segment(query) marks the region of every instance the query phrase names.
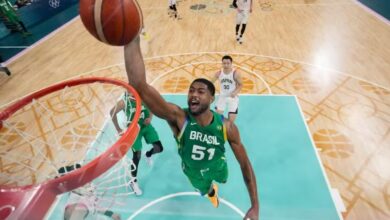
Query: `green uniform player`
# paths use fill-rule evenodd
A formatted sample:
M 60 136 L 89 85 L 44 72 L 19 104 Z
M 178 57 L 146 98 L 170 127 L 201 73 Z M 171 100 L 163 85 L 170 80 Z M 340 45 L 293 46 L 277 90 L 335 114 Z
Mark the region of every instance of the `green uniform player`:
M 14 31 L 18 31 L 22 33 L 24 35 L 22 36 L 32 35 L 27 30 L 24 24 L 19 18 L 15 10 L 8 0 L 0 0 L 0 19 L 4 22 L 7 27 Z
M 151 167 L 152 163 L 151 155 L 159 153 L 163 151 L 163 147 L 159 139 L 159 137 L 155 129 L 151 124 L 152 117 L 153 115 L 146 106 L 142 102 L 140 117 L 138 121 L 138 125 L 140 129 L 139 133 L 132 147 L 133 157 L 133 162 L 135 166 L 135 170 L 132 170 L 132 176 L 136 179 L 130 184 L 137 196 L 142 195 L 142 191 L 139 186 L 137 181 L 138 165 L 141 158 L 142 146 L 142 137 L 147 144 L 152 144 L 153 148 L 146 152 L 145 154 L 147 162 Z M 123 132 L 118 123 L 117 113 L 123 110 L 126 116 L 126 124 L 129 125 L 132 121 L 135 115 L 134 113 L 136 104 L 135 99 L 126 92 L 122 99 L 116 105 L 111 111 L 112 120 L 115 127 L 119 134 L 121 135 Z
M 188 109 L 183 109 L 176 105 L 168 102 L 164 100 L 157 90 L 147 83 L 144 63 L 140 47 L 139 36 L 124 47 L 125 63 L 129 84 L 135 88 L 145 103 L 155 115 L 167 121 L 179 145 L 179 153 L 182 159 L 183 170 L 195 188 L 199 189 L 202 194 L 206 194 L 212 204 L 217 208 L 219 204 L 217 184 L 212 182 L 226 182 L 227 178 L 227 168 L 224 155 L 225 150 L 224 145 L 225 140 L 227 140 L 236 158 L 240 165 L 242 174 L 247 187 L 251 202 L 251 206 L 246 213 L 244 219 L 252 219 L 257 220 L 259 215 L 259 204 L 257 190 L 256 178 L 253 169 L 240 138 L 239 132 L 237 127 L 232 120 L 222 120 L 221 116 L 212 111 L 210 107 L 215 98 L 215 88 L 212 82 L 206 79 L 200 78 L 194 80 L 190 85 L 187 99 Z
M 224 145 L 226 140 L 226 130 L 222 120 L 224 120 L 222 116 L 213 111 L 213 115 L 214 119 L 212 123 L 204 127 L 199 125 L 190 113 L 188 109 L 184 109 L 187 115 L 187 119 L 180 133 L 176 138 L 179 148 L 178 150 L 182 160 L 182 169 L 187 176 L 194 187 L 203 195 L 207 194 L 213 181 L 214 180 L 220 183 L 224 183 L 227 181 L 228 173 L 227 165 L 225 155 L 225 149 Z
M 149 120 L 152 116 L 149 110 L 142 102 L 141 106 L 141 110 L 140 117 L 138 122 L 139 128 L 140 126 L 140 131 L 131 149 L 132 149 L 133 152 L 141 151 L 142 149 L 142 138 L 145 138 L 144 139 L 147 144 L 151 144 L 155 142 L 159 141 L 159 137 L 155 129 L 150 123 L 150 121 L 149 121 L 145 123 L 145 120 Z M 125 109 L 124 109 L 126 117 L 127 123 L 128 125 L 133 121 L 136 103 L 135 100 L 126 93 L 123 98 L 123 100 L 126 104 Z

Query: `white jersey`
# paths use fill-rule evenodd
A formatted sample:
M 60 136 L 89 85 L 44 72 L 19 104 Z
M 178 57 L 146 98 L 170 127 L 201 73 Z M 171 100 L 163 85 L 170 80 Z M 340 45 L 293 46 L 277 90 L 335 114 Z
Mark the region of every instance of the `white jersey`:
M 234 78 L 235 70 L 236 69 L 231 69 L 233 70 L 229 73 L 224 73 L 223 70 L 221 70 L 219 75 L 220 89 L 220 94 L 222 95 L 229 96 L 236 88 L 236 82 Z
M 172 6 L 176 4 L 176 0 L 168 0 L 169 7 L 170 6 Z
M 237 0 L 237 5 L 238 9 L 245 11 L 250 11 L 251 7 L 251 1 L 253 0 Z

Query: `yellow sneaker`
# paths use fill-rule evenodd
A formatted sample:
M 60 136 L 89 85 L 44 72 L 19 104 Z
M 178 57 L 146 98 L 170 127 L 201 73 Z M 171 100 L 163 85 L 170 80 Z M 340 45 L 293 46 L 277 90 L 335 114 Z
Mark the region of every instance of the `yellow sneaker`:
M 211 196 L 207 196 L 210 201 L 215 208 L 218 208 L 219 204 L 218 192 L 218 188 L 217 184 L 213 184 L 213 188 L 215 192 L 214 195 L 215 196 L 209 197 Z

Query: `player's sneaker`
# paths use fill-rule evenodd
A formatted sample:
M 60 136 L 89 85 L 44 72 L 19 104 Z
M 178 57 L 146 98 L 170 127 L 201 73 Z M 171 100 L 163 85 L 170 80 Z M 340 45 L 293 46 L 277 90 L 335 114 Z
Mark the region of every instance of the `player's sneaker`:
M 239 44 L 242 44 L 243 42 L 243 37 L 240 37 L 238 41 Z
M 145 155 L 146 161 L 149 167 L 152 167 L 153 165 L 153 161 L 151 155 L 149 158 L 146 154 L 145 152 Z
M 207 196 L 210 201 L 215 208 L 218 208 L 219 204 L 218 192 L 218 188 L 217 184 L 213 184 L 214 194 L 211 198 L 209 195 Z
M 236 41 L 238 42 L 240 38 L 240 35 L 238 34 L 236 34 Z
M 139 186 L 137 182 L 133 181 L 130 183 L 130 186 L 133 190 L 136 196 L 138 196 L 142 195 L 143 192 L 142 191 Z

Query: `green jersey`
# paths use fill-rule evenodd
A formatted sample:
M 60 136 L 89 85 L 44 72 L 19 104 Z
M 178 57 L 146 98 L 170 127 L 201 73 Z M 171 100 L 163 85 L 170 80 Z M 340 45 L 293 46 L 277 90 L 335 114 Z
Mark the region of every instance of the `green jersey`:
M 225 162 L 225 149 L 224 144 L 226 140 L 226 129 L 223 123 L 223 116 L 213 111 L 213 119 L 210 125 L 204 126 L 204 127 L 197 124 L 196 120 L 193 118 L 188 109 L 182 109 L 186 112 L 187 118 L 183 127 L 180 133 L 176 138 L 179 149 L 179 153 L 185 166 L 202 169 L 212 168 L 216 166 L 219 166 L 221 161 Z
M 0 0 L 0 14 L 1 16 L 5 16 L 8 20 L 8 22 L 15 23 L 19 21 L 18 15 L 16 13 L 10 2 L 9 2 L 6 0 Z
M 129 97 L 128 93 L 125 93 L 123 100 L 125 103 L 125 112 L 127 123 L 131 123 L 133 120 L 135 115 L 136 107 L 136 103 L 134 98 L 133 97 Z M 144 121 L 145 119 L 150 117 L 150 113 L 149 109 L 145 106 L 143 102 L 141 104 L 141 110 L 140 117 L 138 123 L 141 129 L 145 126 L 144 123 Z

